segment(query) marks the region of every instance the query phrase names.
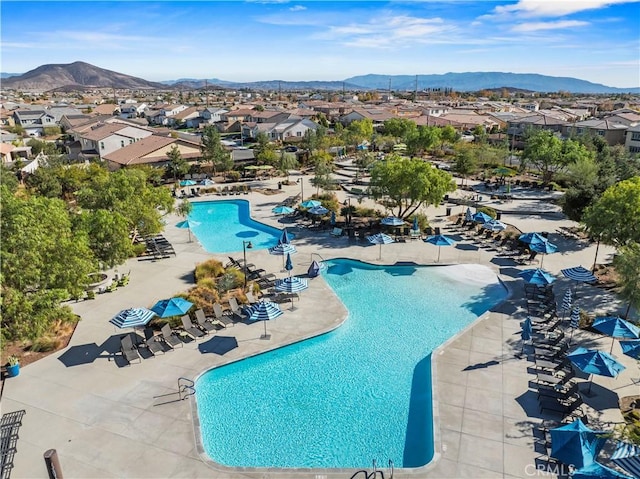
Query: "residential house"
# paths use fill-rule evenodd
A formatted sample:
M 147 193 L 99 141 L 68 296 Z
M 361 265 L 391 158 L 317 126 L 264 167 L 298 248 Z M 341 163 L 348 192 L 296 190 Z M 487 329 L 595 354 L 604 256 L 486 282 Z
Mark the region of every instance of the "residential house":
M 78 156 L 78 159 L 88 159 L 97 157 L 102 159 L 111 152 L 121 149 L 135 142 L 152 135 L 152 131 L 143 128 L 117 123 L 104 123 L 78 136 L 81 147 L 81 152 Z
M 250 134 L 256 134 L 263 131 L 272 141 L 290 141 L 301 140 L 305 135 L 307 131 L 311 130 L 315 131 L 319 126 L 311 120 L 291 117 L 279 123 L 265 123 L 253 124 Z M 243 126 L 243 133 L 245 131 Z M 248 136 L 242 136 L 248 138 Z
M 604 138 L 610 146 L 615 145 L 625 145 L 626 132 L 629 127 L 627 125 L 606 119 L 591 119 L 564 126 L 564 136 L 580 135 L 587 134 L 600 136 Z
M 205 122 L 210 124 L 225 121 L 223 118 L 228 111 L 227 109 L 221 108 L 216 108 L 210 107 L 203 110 L 200 115 L 205 121 Z
M 178 148 L 182 158 L 189 162 L 198 161 L 201 157 L 201 152 L 199 144 L 184 139 L 152 135 L 105 155 L 103 159 L 107 164 L 108 168 L 113 171 L 124 167 L 136 165 L 148 165 L 158 167 L 165 167 L 169 162 L 167 154 L 174 146 Z
M 537 113 L 513 119 L 508 121 L 507 133 L 510 137 L 515 138 L 522 139 L 527 131 L 533 129 L 542 130 L 542 129 L 551 131 L 557 133 L 562 133 L 565 128 L 569 123 L 565 120 L 558 118 L 558 115 L 553 115 L 546 112 L 538 111 Z
M 56 120 L 54 115 L 42 109 L 40 110 L 17 110 L 13 112 L 15 124 L 23 127 L 26 133 L 30 136 L 44 136 L 44 128 L 56 126 Z
M 640 155 L 640 124 L 633 126 L 629 127 L 626 132 L 625 146 L 626 150 L 633 154 Z
M 143 115 L 148 105 L 145 103 L 126 103 L 120 105 L 120 109 L 119 116 L 126 119 L 131 118 L 137 118 Z
M 354 121 L 360 121 L 364 119 L 368 119 L 372 121 L 374 128 L 378 128 L 383 127 L 384 121 L 397 117 L 393 113 L 386 109 L 382 108 L 373 108 L 369 109 L 365 108 L 354 108 L 352 111 L 340 117 L 339 120 L 343 125 L 348 125 Z

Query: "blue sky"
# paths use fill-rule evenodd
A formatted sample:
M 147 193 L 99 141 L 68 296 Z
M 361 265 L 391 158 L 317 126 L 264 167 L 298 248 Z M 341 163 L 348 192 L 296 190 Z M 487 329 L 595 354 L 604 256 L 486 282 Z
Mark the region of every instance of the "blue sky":
M 66 1 L 1 1 L 1 45 L 0 70 L 19 74 L 48 63 L 69 63 L 79 60 L 107 69 L 156 81 L 184 78 L 217 78 L 230 81 L 286 80 L 343 80 L 352 76 L 373 73 L 388 75 L 442 74 L 447 72 L 500 71 L 574 77 L 617 87 L 640 87 L 640 0 L 546 0 L 476 1 L 457 0 L 345 1 L 150 1 Z

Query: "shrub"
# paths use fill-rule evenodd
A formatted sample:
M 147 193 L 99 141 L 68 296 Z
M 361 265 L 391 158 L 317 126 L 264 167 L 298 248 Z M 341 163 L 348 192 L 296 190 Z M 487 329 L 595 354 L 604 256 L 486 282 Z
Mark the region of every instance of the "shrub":
M 415 216 L 418 220 L 418 226 L 420 231 L 424 231 L 429 225 L 428 217 L 424 214 L 420 213 L 417 213 L 413 215 L 407 220 L 412 224 Z
M 195 271 L 195 278 L 197 283 L 200 279 L 207 278 L 213 278 L 217 277 L 225 273 L 224 267 L 220 261 L 213 259 L 211 259 L 197 265 Z
M 186 299 L 193 303 L 194 303 L 195 309 L 203 309 L 206 314 L 213 314 L 213 304 L 220 301 L 220 296 L 217 290 L 198 285 L 192 288 L 188 291 Z
M 241 176 L 240 172 L 233 170 L 228 172 L 227 171 L 226 175 L 229 180 L 233 182 L 237 182 L 240 178 Z
M 135 256 L 139 256 L 143 254 L 146 250 L 146 244 L 142 243 L 137 243 L 133 245 L 133 251 Z
M 497 214 L 495 209 L 486 206 L 482 206 L 477 209 L 478 212 L 482 212 L 490 216 L 494 219 L 497 217 Z
M 595 318 L 592 318 L 586 311 L 582 310 L 580 310 L 580 315 L 579 328 L 584 329 L 590 328 L 593 323 Z
M 197 281 L 197 285 L 200 287 L 209 289 L 214 291 L 217 290 L 217 284 L 214 278 L 206 277 Z
M 32 343 L 29 349 L 33 352 L 47 352 L 57 350 L 60 346 L 60 340 L 54 337 L 46 335 L 36 339 Z

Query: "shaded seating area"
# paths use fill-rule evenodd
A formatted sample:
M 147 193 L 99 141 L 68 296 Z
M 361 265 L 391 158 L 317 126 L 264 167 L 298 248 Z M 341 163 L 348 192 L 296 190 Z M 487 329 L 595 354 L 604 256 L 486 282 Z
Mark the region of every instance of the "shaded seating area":
M 124 359 L 130 364 L 135 361 L 141 362 L 141 358 L 137 350 L 134 345 L 130 333 L 121 338 L 120 343 L 120 350 Z

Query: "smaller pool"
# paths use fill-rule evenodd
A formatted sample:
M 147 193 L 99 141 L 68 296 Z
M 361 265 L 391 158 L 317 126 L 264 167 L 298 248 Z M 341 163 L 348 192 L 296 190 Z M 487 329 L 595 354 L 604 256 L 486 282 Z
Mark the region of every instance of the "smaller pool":
M 195 221 L 199 225 L 192 227 L 192 232 L 206 251 L 213 253 L 227 253 L 241 251 L 243 247 L 243 241 L 251 241 L 253 249 L 265 249 L 276 245 L 281 234 L 281 230 L 253 220 L 250 215 L 250 203 L 245 200 L 224 200 L 218 201 L 194 202 L 192 211 L 188 217 L 190 221 Z

